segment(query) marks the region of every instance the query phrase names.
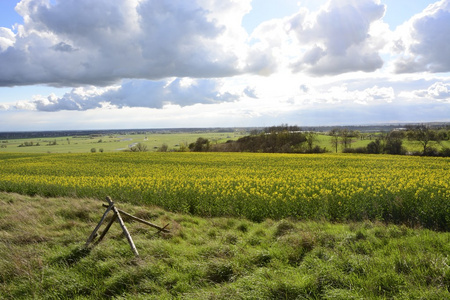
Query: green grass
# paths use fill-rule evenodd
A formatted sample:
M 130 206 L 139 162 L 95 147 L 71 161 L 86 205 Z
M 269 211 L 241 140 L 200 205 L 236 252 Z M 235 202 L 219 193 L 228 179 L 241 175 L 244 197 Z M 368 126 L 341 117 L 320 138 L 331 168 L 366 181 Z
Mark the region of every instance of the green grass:
M 89 136 L 69 137 L 62 137 L 23 139 L 1 140 L 7 142 L 0 145 L 6 145 L 6 148 L 0 148 L 0 152 L 25 153 L 89 153 L 93 147 L 98 152 L 101 148 L 105 152 L 117 152 L 128 148 L 129 144 L 142 143 L 147 146 L 149 151 L 155 151 L 164 144 L 168 145 L 168 150 L 179 149 L 181 144 L 189 144 L 196 141 L 200 136 L 208 139 L 213 143 L 222 143 L 228 140 L 235 140 L 244 135 L 242 132 L 194 132 L 192 133 L 170 133 L 164 134 L 160 133 L 117 135 L 107 135 L 100 137 L 90 138 Z M 25 142 L 32 142 L 36 145 L 38 142 L 41 146 L 18 147 Z M 57 145 L 47 145 L 55 141 Z
M 423 147 L 420 142 L 415 141 L 411 141 L 405 138 L 403 141 L 403 147 L 409 152 L 423 152 Z M 321 147 L 325 147 L 329 151 L 334 153 L 336 149 L 332 147 L 331 141 L 331 137 L 326 135 L 318 135 L 316 143 Z M 365 147 L 370 143 L 375 140 L 375 138 L 371 139 L 353 139 L 351 144 L 351 148 Z M 439 143 L 434 142 L 430 142 L 430 145 L 438 150 L 442 149 L 443 147 L 450 148 L 450 141 L 442 141 Z M 342 152 L 342 148 L 340 144 L 338 147 L 338 152 Z
M 197 138 L 201 137 L 209 139 L 213 143 L 224 143 L 228 140 L 235 140 L 248 134 L 245 132 L 218 132 L 200 131 L 189 133 L 159 133 L 139 134 L 117 135 L 107 135 L 100 137 L 90 138 L 89 136 L 67 137 L 23 139 L 18 139 L 2 140 L 0 144 L 6 146 L 6 148 L 0 148 L 0 153 L 4 152 L 21 153 L 89 153 L 93 147 L 98 152 L 101 148 L 105 152 L 117 152 L 128 148 L 129 144 L 142 143 L 147 146 L 149 151 L 156 151 L 164 144 L 168 145 L 168 150 L 178 150 L 181 144 L 189 144 L 196 141 Z M 322 134 L 318 134 L 315 144 L 334 153 L 335 149 L 331 146 L 331 137 Z M 415 151 L 420 152 L 424 148 L 417 142 L 404 139 L 403 145 L 407 150 L 411 152 Z M 367 146 L 373 140 L 367 139 L 354 139 L 351 145 L 352 148 L 363 147 Z M 443 141 L 439 144 L 433 142 L 430 144 L 438 150 L 444 147 L 450 148 L 450 141 Z M 25 142 L 39 143 L 41 146 L 18 147 Z M 49 143 L 56 141 L 57 145 L 48 145 Z M 342 152 L 342 148 L 340 145 L 337 152 Z
M 101 243 L 87 250 L 82 247 L 104 212 L 101 199 L 46 198 L 0 193 L 0 299 L 266 299 L 450 299 L 450 277 L 449 257 L 450 249 L 450 234 L 366 221 L 355 223 L 301 222 L 288 219 L 276 221 L 268 219 L 258 223 L 236 218 L 203 218 L 167 212 L 156 207 L 117 203 L 118 207 L 135 215 L 160 225 L 170 223 L 171 234 L 155 234 L 155 230 L 140 223 L 125 221 L 141 257 L 135 258 L 116 222 Z

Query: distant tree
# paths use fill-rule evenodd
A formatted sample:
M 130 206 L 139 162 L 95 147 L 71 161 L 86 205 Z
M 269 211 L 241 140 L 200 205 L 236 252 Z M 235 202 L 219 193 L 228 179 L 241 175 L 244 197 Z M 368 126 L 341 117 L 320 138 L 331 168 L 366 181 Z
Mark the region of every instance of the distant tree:
M 353 142 L 353 138 L 358 138 L 359 136 L 359 131 L 354 131 L 344 128 L 346 129 L 342 129 L 340 132 L 341 141 L 343 149 L 351 148 L 351 143 Z
M 277 133 L 282 132 L 286 132 L 284 131 L 291 132 L 297 132 L 301 131 L 301 128 L 295 125 L 281 124 L 282 125 L 268 127 L 264 129 L 264 132 L 268 133 L 272 133 L 277 132 Z
M 338 148 L 340 136 L 340 130 L 337 128 L 332 128 L 328 134 L 330 137 L 331 135 L 331 144 L 333 148 L 334 148 L 336 153 L 338 152 Z
M 101 148 L 100 147 L 99 152 L 103 153 L 105 151 L 103 150 L 105 149 Z
M 437 132 L 428 126 L 424 124 L 423 124 L 413 127 L 409 127 L 407 135 L 409 140 L 411 140 L 419 142 L 423 148 L 422 154 L 425 155 L 429 152 L 431 152 L 432 148 L 431 145 L 435 142 L 439 142 L 439 138 Z
M 441 130 L 437 131 L 437 136 L 440 141 L 444 141 L 447 140 L 447 142 L 450 138 L 450 131 L 449 131 L 445 129 L 439 129 Z
M 178 151 L 181 152 L 185 152 L 189 151 L 189 150 L 188 146 L 186 142 L 182 142 L 181 144 L 180 142 L 179 149 Z
M 167 152 L 168 150 L 168 145 L 164 143 L 163 143 L 159 149 L 158 148 L 158 152 Z
M 397 155 L 405 154 L 406 152 L 403 146 L 402 145 L 402 139 L 396 138 L 388 138 L 386 141 L 386 143 L 384 149 L 384 153 L 388 154 Z
M 137 144 L 131 147 L 130 150 L 132 152 L 147 152 L 148 150 L 148 149 L 147 145 L 146 145 L 142 143 L 137 143 Z
M 256 129 L 252 129 L 250 132 L 250 135 L 257 135 L 261 132 L 260 131 Z
M 405 154 L 406 152 L 405 148 L 403 146 L 403 139 L 405 136 L 404 132 L 395 130 L 393 130 L 387 134 L 385 138 L 384 153 L 389 154 L 398 155 Z
M 204 152 L 208 151 L 210 147 L 210 143 L 209 140 L 201 137 L 199 137 L 196 141 L 195 143 L 191 143 L 189 146 L 189 149 L 194 152 Z
M 313 146 L 316 141 L 317 143 L 318 138 L 317 137 L 317 133 L 312 131 L 310 131 L 305 133 L 307 148 L 308 148 L 308 152 L 312 153 L 313 151 Z
M 382 151 L 382 147 L 380 139 L 376 139 L 376 140 L 369 143 L 366 148 L 367 148 L 367 153 L 370 154 L 380 154 Z
M 97 152 L 96 151 L 96 148 L 91 148 L 90 152 L 93 153 Z

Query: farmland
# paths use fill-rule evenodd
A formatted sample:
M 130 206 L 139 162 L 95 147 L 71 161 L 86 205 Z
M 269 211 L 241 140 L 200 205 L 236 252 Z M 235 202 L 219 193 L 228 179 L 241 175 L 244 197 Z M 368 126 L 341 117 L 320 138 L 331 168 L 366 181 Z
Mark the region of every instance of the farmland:
M 136 204 L 156 205 L 171 211 L 211 217 L 218 216 L 242 217 L 255 221 L 262 221 L 267 218 L 276 219 L 288 218 L 316 220 L 347 221 L 376 220 L 443 230 L 450 230 L 450 159 L 402 156 L 333 154 L 303 155 L 232 153 L 147 153 L 34 154 L 0 154 L 1 166 L 0 190 L 30 195 L 104 198 L 107 194 L 118 201 Z
M 167 145 L 169 150 L 179 150 L 181 145 L 187 145 L 195 141 L 198 137 L 202 136 L 209 139 L 212 143 L 220 143 L 239 138 L 247 133 L 243 131 L 217 132 L 204 130 L 200 132 L 190 132 L 178 133 L 174 132 L 168 133 L 138 133 L 134 134 L 126 133 L 121 134 L 117 133 L 67 136 L 20 138 L 4 139 L 0 141 L 0 153 L 67 153 L 90 153 L 94 148 L 96 152 L 118 152 L 129 149 L 133 144 L 142 143 L 147 146 L 149 151 L 157 151 L 163 144 Z
M 450 218 L 450 158 L 379 155 L 339 154 L 302 154 L 159 152 L 97 152 L 93 153 L 0 153 L 0 298 L 9 299 L 263 299 L 374 299 L 387 298 L 410 299 L 445 299 L 449 297 L 450 283 L 450 270 L 448 262 Z M 102 201 L 108 194 L 120 208 L 159 225 L 169 224 L 170 234 L 157 234 L 140 223 L 127 221 L 127 225 L 141 257 L 134 257 L 118 225 L 114 224 L 105 239 L 95 247 L 85 248 L 84 243 L 103 213 Z

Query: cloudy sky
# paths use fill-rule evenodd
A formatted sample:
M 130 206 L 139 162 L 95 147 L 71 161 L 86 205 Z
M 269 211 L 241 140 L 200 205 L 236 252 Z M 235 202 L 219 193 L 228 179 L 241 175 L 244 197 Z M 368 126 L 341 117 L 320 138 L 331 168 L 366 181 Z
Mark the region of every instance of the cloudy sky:
M 305 126 L 450 121 L 450 0 L 156 0 L 0 0 L 0 131 L 141 128 L 267 126 L 284 123 Z

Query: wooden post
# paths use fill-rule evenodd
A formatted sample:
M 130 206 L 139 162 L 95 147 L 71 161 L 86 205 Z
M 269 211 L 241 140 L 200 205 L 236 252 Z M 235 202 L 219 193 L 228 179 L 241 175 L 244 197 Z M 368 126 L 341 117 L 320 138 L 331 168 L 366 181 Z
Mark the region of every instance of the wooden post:
M 162 227 L 156 225 L 141 219 L 134 216 L 116 208 L 111 198 L 107 195 L 106 199 L 109 205 L 102 204 L 107 208 L 100 221 L 88 239 L 85 245 L 87 247 L 92 240 L 97 236 L 97 232 L 105 219 L 107 214 L 112 210 L 114 212 L 114 216 L 112 218 L 109 222 L 99 238 L 95 244 L 98 244 L 104 237 L 116 219 L 117 219 L 129 244 L 133 252 L 136 256 L 140 256 L 137 250 L 130 234 L 126 227 L 120 214 L 123 214 L 135 220 L 150 226 L 159 230 L 158 233 L 162 231 L 165 232 L 171 232 L 166 228 L 169 224 Z
M 117 218 L 128 241 L 132 250 L 136 256 L 139 256 L 139 254 L 129 233 L 123 221 L 117 208 L 113 207 L 113 209 L 117 216 Z
M 96 226 L 94 230 L 89 237 L 85 245 L 86 248 L 93 239 L 94 239 L 97 234 L 97 232 L 99 229 L 104 220 L 105 220 L 106 216 L 109 212 L 114 206 L 114 204 L 111 200 L 110 204 L 105 212 L 102 217 L 100 221 L 97 226 Z
M 170 224 L 168 224 L 163 227 L 156 225 L 147 221 L 136 217 L 119 209 L 117 209 L 121 214 L 125 215 L 130 218 L 137 221 L 152 227 L 164 232 L 168 233 L 171 232 L 167 229 L 165 228 Z M 103 204 L 103 207 L 108 207 L 107 205 Z
M 104 237 L 112 225 L 115 220 L 116 220 L 117 216 L 115 213 L 114 215 L 110 221 L 107 225 L 106 227 L 99 238 L 96 242 L 95 244 L 98 244 Z

